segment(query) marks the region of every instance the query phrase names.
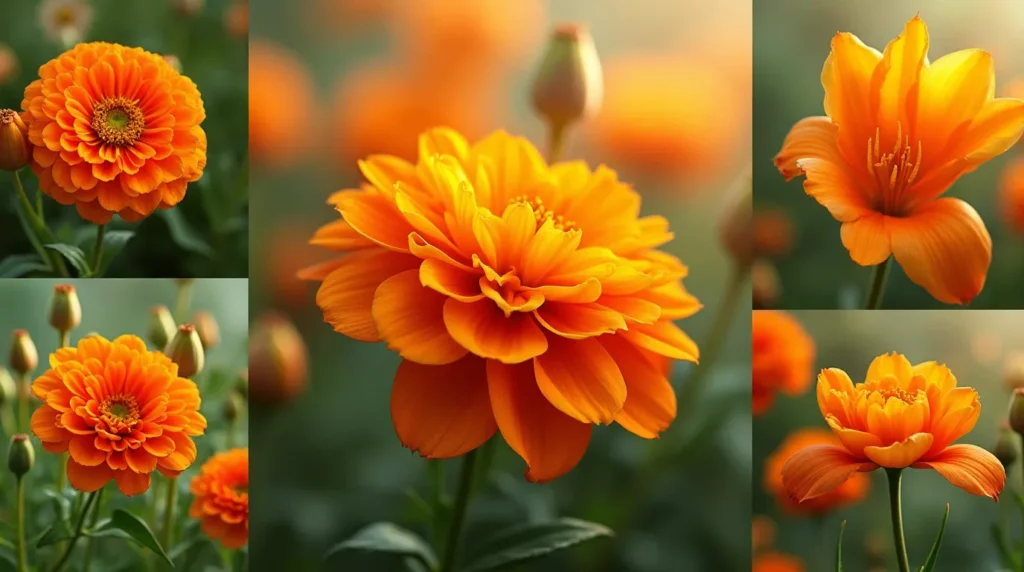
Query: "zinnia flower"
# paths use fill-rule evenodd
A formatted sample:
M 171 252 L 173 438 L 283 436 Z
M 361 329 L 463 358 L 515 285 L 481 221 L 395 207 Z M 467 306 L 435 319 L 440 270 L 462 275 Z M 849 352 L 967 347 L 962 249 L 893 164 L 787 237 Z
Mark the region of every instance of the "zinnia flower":
M 402 444 L 430 459 L 460 456 L 487 441 L 497 430 L 528 465 L 527 479 L 544 482 L 568 472 L 585 453 L 593 424 L 616 422 L 643 438 L 655 438 L 675 417 L 675 396 L 666 376 L 668 358 L 697 361 L 698 347 L 673 321 L 694 314 L 701 306 L 681 285 L 687 269 L 678 259 L 655 249 L 673 238 L 661 216 L 638 217 L 640 197 L 609 168 L 590 169 L 581 161 L 547 165 L 529 141 L 498 132 L 473 145 L 449 129 L 435 129 L 421 136 L 419 161 L 413 164 L 391 156 L 373 156 L 359 164 L 368 182 L 360 188 L 338 192 L 330 200 L 343 217 L 319 229 L 313 243 L 351 254 L 302 273 L 307 278 L 323 281 L 316 296 L 326 320 L 337 331 L 360 341 L 384 341 L 404 358 L 395 378 L 391 402 L 392 419 Z
M 1000 210 L 1010 230 L 1015 234 L 1024 235 L 1024 157 L 1016 157 L 1004 169 L 999 185 L 999 198 Z
M 774 163 L 787 180 L 805 174 L 804 189 L 842 223 L 842 241 L 854 261 L 863 266 L 879 265 L 893 255 L 911 280 L 926 289 L 937 301 L 966 304 L 982 290 L 991 258 L 991 238 L 977 212 L 963 200 L 940 197 L 958 178 L 1010 148 L 1024 132 L 1024 100 L 994 99 L 994 73 L 991 55 L 981 50 L 962 50 L 928 62 L 928 33 L 924 22 L 916 16 L 881 55 L 848 32 L 836 34 L 822 73 L 827 117 L 806 117 L 793 127 Z
M 111 342 L 94 334 L 81 340 L 76 347 L 61 348 L 50 356 L 50 368 L 32 383 L 32 393 L 44 402 L 31 417 L 31 429 L 47 451 L 54 453 L 70 452 L 67 467 L 68 482 L 76 489 L 86 492 L 97 491 L 113 479 L 123 494 L 131 496 L 147 492 L 153 471 L 157 470 L 169 477 L 176 477 L 196 459 L 196 447 L 191 437 L 203 435 L 207 421 L 199 412 L 200 399 L 197 387 L 192 381 L 178 377 L 176 366 L 161 352 L 147 350 L 144 341 L 134 336 L 121 336 Z
M 800 324 L 792 315 L 781 311 L 755 310 L 752 319 L 752 407 L 754 416 L 765 413 L 774 402 L 776 391 L 792 396 L 800 395 L 808 389 L 812 378 L 815 353 L 814 343 Z
M 248 541 L 249 525 L 248 491 L 249 487 L 249 459 L 248 448 L 237 448 L 216 454 L 202 465 L 200 474 L 191 480 L 190 489 L 194 499 L 190 509 L 190 517 L 201 520 L 201 529 L 209 537 L 219 541 L 226 549 L 237 550 Z
M 777 552 L 766 552 L 754 557 L 752 565 L 752 572 L 804 572 L 806 569 L 802 561 L 795 557 L 785 554 Z
M 80 42 L 91 27 L 93 16 L 93 10 L 90 4 L 85 0 L 44 0 L 39 6 L 39 16 L 41 26 L 47 38 L 53 41 L 69 46 Z
M 954 485 L 972 494 L 997 499 L 1005 484 L 1005 471 L 994 455 L 976 445 L 952 444 L 972 429 L 979 418 L 981 406 L 977 392 L 971 387 L 957 387 L 957 380 L 946 366 L 928 362 L 912 366 L 905 356 L 894 353 L 877 357 L 870 366 L 864 382 L 855 385 L 843 370 L 826 368 L 818 375 L 817 398 L 822 415 L 840 441 L 840 445 L 812 445 L 793 455 L 782 469 L 783 484 L 797 502 L 831 493 L 858 472 L 870 471 L 880 467 L 899 469 L 910 467 L 935 470 Z
M 27 86 L 22 104 L 29 129 L 29 139 L 34 146 L 32 167 L 38 176 L 41 190 L 63 204 L 76 206 L 81 217 L 96 224 L 107 224 L 115 213 L 129 221 L 139 221 L 159 207 L 171 208 L 184 198 L 188 183 L 199 180 L 206 163 L 207 137 L 200 124 L 206 117 L 197 85 L 174 70 L 161 56 L 138 49 L 105 43 L 90 43 L 77 46 L 40 67 L 40 78 Z
M 793 455 L 806 447 L 818 445 L 840 445 L 838 439 L 827 429 L 810 427 L 797 430 L 789 434 L 781 444 L 766 460 L 763 474 L 765 490 L 775 497 L 782 508 L 789 512 L 797 514 L 821 514 L 859 502 L 866 497 L 870 488 L 870 479 L 867 474 L 858 473 L 833 490 L 825 494 L 799 502 L 790 497 L 782 483 L 782 468 Z

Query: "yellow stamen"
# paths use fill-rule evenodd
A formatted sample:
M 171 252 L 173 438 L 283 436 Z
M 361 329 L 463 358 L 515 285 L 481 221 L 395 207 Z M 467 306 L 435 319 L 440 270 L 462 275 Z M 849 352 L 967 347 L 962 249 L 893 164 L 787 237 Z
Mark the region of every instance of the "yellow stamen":
M 94 105 L 91 125 L 102 142 L 117 146 L 130 146 L 140 139 L 145 129 L 144 114 L 137 102 L 122 96 L 105 98 Z
M 908 190 L 918 176 L 923 160 L 923 144 L 917 141 L 916 160 L 913 155 L 913 148 L 909 135 L 903 136 L 902 123 L 898 122 L 896 136 L 892 153 L 881 153 L 880 145 L 881 133 L 877 126 L 874 137 L 869 139 L 867 147 L 867 170 L 874 176 L 882 209 L 888 214 L 899 214 Z
M 510 205 L 514 205 L 525 204 L 531 206 L 539 226 L 550 220 L 555 228 L 565 231 L 569 231 L 576 228 L 576 222 L 561 215 L 556 214 L 545 206 L 541 197 L 535 196 L 532 200 L 525 195 L 520 195 L 508 201 Z

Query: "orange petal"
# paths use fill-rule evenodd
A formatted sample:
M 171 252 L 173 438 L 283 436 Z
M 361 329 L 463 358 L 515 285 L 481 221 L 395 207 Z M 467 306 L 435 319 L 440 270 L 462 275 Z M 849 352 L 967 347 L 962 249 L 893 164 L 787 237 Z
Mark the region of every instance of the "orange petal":
M 877 465 L 855 458 L 842 448 L 831 445 L 814 445 L 801 450 L 789 458 L 782 468 L 782 479 L 784 487 L 792 499 L 799 502 L 831 492 L 844 483 L 857 472 L 873 470 Z
M 446 296 L 465 302 L 474 302 L 480 300 L 485 296 L 480 292 L 479 279 L 479 274 L 470 272 L 435 259 L 425 259 L 421 264 L 419 270 L 419 279 L 422 285 Z
M 534 370 L 540 391 L 554 406 L 566 414 L 582 422 L 610 424 L 621 411 L 626 400 L 627 389 L 622 373 L 612 356 L 597 339 L 573 340 L 551 337 L 547 352 L 534 359 Z
M 493 361 L 487 361 L 487 376 L 491 403 L 498 426 L 506 442 L 527 464 L 526 479 L 536 482 L 546 482 L 561 476 L 576 466 L 585 452 L 590 439 L 592 426 L 575 420 L 555 408 L 538 389 L 531 364 L 506 365 Z
M 864 457 L 864 448 L 871 446 L 880 447 L 882 443 L 879 437 L 871 433 L 856 430 L 842 427 L 835 416 L 830 415 L 826 417 L 826 421 L 845 449 L 853 455 L 859 458 Z
M 113 471 L 113 477 L 120 491 L 126 496 L 133 496 L 145 493 L 149 489 L 151 482 L 151 473 L 137 473 L 128 468 L 124 470 Z M 178 486 L 177 481 L 171 481 L 168 486 Z
M 803 186 L 805 193 L 810 196 L 827 209 L 836 220 L 844 222 L 854 220 L 870 212 L 868 201 L 861 191 L 861 186 L 846 163 L 835 163 L 827 160 L 814 158 L 804 158 L 797 161 L 797 167 L 807 176 Z
M 572 339 L 582 339 L 612 333 L 618 330 L 623 330 L 627 327 L 624 319 L 620 313 L 597 304 L 580 304 L 548 302 L 536 310 L 534 314 L 539 322 L 547 329 L 561 337 Z
M 889 376 L 895 377 L 898 380 L 904 380 L 909 381 L 913 374 L 913 367 L 904 355 L 895 353 L 881 355 L 875 358 L 869 366 L 865 380 L 877 380 Z
M 70 457 L 80 464 L 91 467 L 105 462 L 107 457 L 106 451 L 98 449 L 94 444 L 96 437 L 93 433 L 88 435 L 75 435 L 71 440 L 69 444 L 69 451 Z
M 974 164 L 979 164 L 1006 151 L 1019 140 L 1024 129 L 1024 100 L 1001 98 L 988 101 L 980 112 L 958 140 L 958 144 L 951 156 L 958 158 L 962 157 Z
M 459 361 L 441 366 L 422 365 L 406 360 L 402 361 L 397 371 L 391 396 L 391 414 L 398 437 L 404 446 L 428 458 L 452 458 L 466 453 L 485 443 L 495 432 L 497 428 L 489 396 L 484 359 L 468 356 Z
M 878 104 L 877 124 L 892 132 L 883 134 L 884 140 L 890 141 L 894 139 L 898 121 L 902 123 L 904 129 L 909 129 L 916 117 L 910 114 L 917 107 L 917 90 L 912 89 L 918 82 L 927 59 L 929 40 L 927 27 L 920 16 L 916 16 L 905 25 L 903 33 L 889 43 L 884 50 L 882 61 L 876 69 L 872 78 L 872 85 L 880 87 L 880 98 Z
M 939 301 L 951 304 L 966 304 L 981 292 L 991 260 L 992 240 L 982 220 L 973 207 L 958 199 L 944 198 L 925 205 L 907 218 L 888 218 L 885 226 L 889 229 L 894 256 L 911 280 L 924 288 Z
M 917 139 L 923 142 L 923 149 L 931 149 L 930 153 L 936 153 L 936 157 L 946 157 L 947 145 L 958 144 L 959 137 L 952 137 L 954 131 L 964 124 L 972 122 L 986 103 L 992 99 L 995 85 L 995 76 L 992 55 L 983 50 L 969 49 L 947 54 L 922 69 L 918 89 L 916 127 Z
M 880 264 L 892 255 L 890 238 L 885 225 L 886 217 L 875 213 L 868 213 L 853 221 L 844 222 L 841 227 L 841 236 L 843 244 L 849 252 L 852 260 L 862 266 L 874 266 Z
M 470 303 L 464 303 L 454 299 L 450 299 L 445 302 L 443 310 L 443 319 L 449 334 L 461 345 L 477 356 L 494 359 L 507 363 L 520 363 L 542 354 L 548 349 L 548 341 L 531 314 L 517 312 L 508 317 L 491 301 L 486 299 Z
M 323 312 L 325 321 L 333 326 L 336 331 L 359 341 L 375 342 L 380 340 L 372 314 L 372 305 L 375 292 L 384 280 L 402 271 L 414 268 L 420 263 L 414 256 L 373 248 L 352 252 L 341 259 L 339 266 L 326 277 L 317 292 L 316 301 Z
M 973 445 L 962 444 L 950 446 L 937 455 L 926 461 L 921 461 L 913 465 L 916 468 L 931 468 L 938 472 L 952 484 L 971 494 L 988 497 L 997 500 L 1005 484 L 1006 475 L 1003 466 L 992 453 Z
M 904 468 L 912 465 L 928 452 L 934 438 L 930 433 L 915 433 L 902 442 L 897 442 L 885 447 L 875 446 L 864 447 L 864 455 L 873 462 L 880 466 L 890 468 Z
M 339 200 L 337 208 L 349 225 L 360 234 L 384 247 L 400 252 L 408 252 L 408 238 L 413 229 L 399 211 L 393 200 L 377 191 L 369 190 L 362 192 L 348 194 Z
M 94 492 L 98 490 L 108 483 L 114 476 L 114 472 L 106 463 L 91 467 L 83 465 L 74 460 L 69 458 L 67 462 L 67 475 L 69 484 L 77 490 L 84 492 Z
M 828 117 L 815 116 L 802 119 L 791 128 L 784 141 L 782 148 L 774 159 L 775 166 L 788 181 L 804 173 L 797 165 L 798 160 L 811 158 L 822 159 L 835 164 L 842 164 L 842 159 L 838 147 L 838 130 L 836 124 Z
M 339 219 L 320 227 L 311 239 L 309 244 L 337 251 L 344 251 L 370 247 L 374 245 L 374 243 L 354 230 L 345 220 Z
M 826 113 L 838 127 L 839 137 L 839 147 L 851 165 L 860 165 L 868 138 L 874 133 L 875 127 L 872 96 L 871 78 L 882 58 L 882 54 L 861 42 L 860 38 L 848 33 L 840 33 L 832 38 L 831 51 L 822 69 L 821 80 L 825 92 L 824 107 Z
M 614 420 L 627 430 L 643 438 L 652 439 L 668 428 L 676 416 L 677 406 L 675 393 L 667 378 L 665 371 L 657 367 L 634 346 L 619 336 L 602 336 L 599 340 L 608 351 L 620 369 L 626 385 L 627 394 L 625 404 Z
M 631 325 L 629 329 L 617 333 L 639 347 L 669 358 L 697 362 L 699 357 L 699 350 L 695 342 L 681 329 L 673 323 L 668 321 L 662 321 L 651 325 L 641 324 Z
M 405 359 L 428 365 L 442 365 L 457 361 L 468 352 L 448 334 L 443 318 L 443 308 L 447 297 L 420 285 L 420 269 L 410 269 L 391 276 L 377 288 L 373 298 L 372 315 L 381 339 L 387 342 L 389 349 L 395 350 Z
M 60 414 L 47 404 L 43 404 L 32 413 L 30 420 L 30 428 L 35 436 L 44 442 L 59 442 L 69 440 L 72 436 L 67 430 L 57 426 L 57 419 Z

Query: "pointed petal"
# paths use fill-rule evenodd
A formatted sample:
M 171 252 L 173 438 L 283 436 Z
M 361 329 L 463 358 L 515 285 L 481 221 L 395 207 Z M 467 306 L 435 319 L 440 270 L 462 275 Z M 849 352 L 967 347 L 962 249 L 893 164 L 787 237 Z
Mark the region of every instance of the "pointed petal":
M 783 485 L 792 499 L 799 502 L 831 492 L 844 483 L 858 471 L 868 471 L 877 467 L 872 463 L 863 461 L 852 456 L 842 448 L 831 445 L 815 445 L 805 448 L 791 456 L 781 469 Z
M 917 462 L 913 468 L 931 468 L 938 472 L 952 484 L 971 494 L 988 497 L 997 500 L 1004 487 L 1006 476 L 1002 465 L 992 453 L 973 445 L 962 444 L 952 446 L 926 461 Z
M 830 54 L 822 70 L 821 81 L 825 91 L 824 106 L 825 112 L 837 126 L 841 152 L 850 164 L 860 165 L 868 138 L 873 135 L 875 128 L 873 109 L 877 106 L 877 95 L 872 95 L 871 79 L 882 58 L 882 54 L 876 50 L 867 46 L 857 37 L 848 33 L 840 33 L 832 38 Z
M 929 44 L 928 30 L 924 22 L 918 15 L 905 24 L 904 31 L 887 45 L 883 53 L 883 58 L 872 79 L 872 86 L 881 90 L 878 105 L 877 124 L 892 132 L 883 134 L 883 140 L 894 141 L 897 124 L 901 123 L 904 129 L 913 129 L 913 120 L 917 118 L 910 113 L 917 105 L 917 91 L 912 88 L 918 83 L 921 71 L 927 62 L 927 55 Z
M 969 49 L 947 54 L 922 69 L 918 89 L 916 139 L 922 141 L 930 159 L 934 161 L 939 157 L 945 157 L 946 145 L 958 143 L 958 139 L 950 137 L 962 124 L 970 123 L 986 103 L 992 99 L 994 94 L 995 78 L 992 55 L 983 50 Z

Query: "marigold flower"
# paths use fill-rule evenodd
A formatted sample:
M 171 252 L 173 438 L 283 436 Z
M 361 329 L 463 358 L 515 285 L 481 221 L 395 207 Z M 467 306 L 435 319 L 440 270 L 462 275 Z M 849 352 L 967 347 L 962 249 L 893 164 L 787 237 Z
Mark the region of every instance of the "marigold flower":
M 1024 132 L 1024 100 L 994 99 L 994 73 L 991 55 L 981 50 L 962 50 L 930 62 L 927 57 L 929 38 L 925 23 L 918 16 L 907 23 L 903 34 L 888 44 L 883 54 L 864 45 L 854 34 L 837 33 L 822 73 L 826 117 L 806 117 L 791 129 L 774 163 L 787 180 L 805 174 L 804 190 L 842 223 L 842 241 L 855 262 L 863 266 L 879 265 L 893 255 L 910 279 L 943 303 L 966 304 L 982 290 L 991 260 L 992 240 L 975 208 L 960 199 L 939 197 L 961 176 L 1010 148 Z
M 203 464 L 200 474 L 191 480 L 190 489 L 194 498 L 190 510 L 190 517 L 201 520 L 201 529 L 207 536 L 218 541 L 227 549 L 235 550 L 244 546 L 248 539 L 249 527 L 249 504 L 248 500 L 249 478 L 248 448 L 237 448 L 216 454 Z
M 69 452 L 67 475 L 69 483 L 77 490 L 91 492 L 98 490 L 113 479 L 122 493 L 129 496 L 144 493 L 149 489 L 152 472 L 157 470 L 169 477 L 176 477 L 196 459 L 196 446 L 191 438 L 204 433 L 208 421 L 199 413 L 200 395 L 194 382 L 177 376 L 177 367 L 162 353 L 148 350 L 142 340 L 134 336 L 122 336 L 110 341 L 96 334 L 79 340 L 77 347 L 60 348 L 50 356 L 50 368 L 32 383 L 32 393 L 44 402 L 31 417 L 31 429 L 47 451 L 54 453 Z
M 832 492 L 858 472 L 870 471 L 880 467 L 899 469 L 910 467 L 935 470 L 952 484 L 972 494 L 997 499 L 1005 483 L 1005 471 L 994 455 L 979 446 L 953 443 L 972 429 L 979 418 L 981 406 L 977 392 L 971 387 L 957 387 L 957 380 L 948 368 L 935 362 L 927 362 L 912 366 L 905 356 L 894 353 L 877 357 L 869 367 L 864 382 L 855 385 L 844 371 L 832 368 L 823 370 L 818 376 L 817 397 L 821 413 L 839 440 L 840 445 L 813 445 L 793 454 L 782 469 L 783 483 L 790 495 L 798 502 Z
M 18 59 L 16 54 L 12 48 L 6 44 L 0 43 L 0 85 L 4 85 L 13 79 L 19 73 L 20 67 Z
M 316 112 L 315 90 L 312 79 L 303 63 L 289 51 L 263 40 L 255 40 L 250 44 L 249 57 L 249 148 L 256 165 L 278 168 L 295 162 L 302 154 L 310 137 L 308 128 L 315 127 L 314 116 Z M 304 126 L 297 130 L 296 125 Z
M 800 395 L 808 389 L 812 378 L 815 355 L 815 344 L 799 322 L 789 313 L 771 310 L 755 310 L 752 319 L 752 407 L 754 416 L 765 413 L 772 405 L 777 391 L 792 396 Z
M 796 557 L 777 552 L 766 552 L 754 557 L 752 568 L 752 572 L 804 572 L 806 569 L 802 561 Z
M 91 27 L 93 16 L 92 6 L 85 0 L 44 0 L 39 6 L 39 13 L 40 23 L 46 37 L 52 41 L 59 42 L 69 46 L 81 42 Z
M 678 259 L 655 249 L 673 238 L 662 216 L 639 217 L 640 197 L 605 166 L 592 171 L 582 161 L 547 165 L 530 142 L 499 131 L 473 145 L 453 130 L 434 129 L 420 137 L 420 156 L 416 165 L 391 156 L 373 156 L 359 164 L 367 181 L 360 189 L 341 190 L 329 199 L 343 217 L 319 229 L 313 241 L 333 250 L 352 252 L 341 258 L 303 272 L 304 278 L 322 281 L 316 300 L 335 330 L 360 341 L 385 341 L 403 357 L 392 390 L 391 413 L 402 444 L 430 459 L 460 456 L 487 441 L 497 430 L 528 465 L 527 479 L 546 482 L 568 472 L 585 453 L 593 424 L 616 422 L 643 438 L 655 438 L 675 418 L 675 396 L 666 376 L 668 359 L 697 360 L 698 346 L 672 321 L 692 315 L 702 307 L 680 282 L 688 270 Z
M 999 209 L 1010 230 L 1019 235 L 1024 235 L 1024 157 L 1015 157 L 1005 167 L 999 181 Z
M 20 114 L 10 109 L 0 109 L 0 170 L 11 171 L 17 171 L 26 166 L 29 162 L 31 150 L 28 140 L 28 129 Z
M 199 180 L 206 163 L 207 136 L 200 126 L 206 115 L 198 88 L 191 80 L 175 71 L 161 56 L 141 50 L 108 43 L 86 43 L 75 47 L 40 67 L 40 78 L 27 86 L 22 103 L 33 149 L 32 167 L 38 176 L 41 190 L 62 204 L 75 205 L 82 218 L 97 224 L 107 224 L 115 213 L 129 221 L 139 221 L 159 207 L 171 208 L 184 198 L 188 183 Z
M 866 474 L 858 473 L 831 492 L 799 502 L 789 496 L 782 482 L 782 469 L 786 462 L 797 452 L 812 445 L 838 445 L 839 441 L 828 429 L 810 427 L 797 430 L 789 434 L 781 444 L 766 460 L 763 474 L 765 490 L 776 498 L 782 509 L 795 514 L 821 514 L 859 502 L 866 497 L 870 488 L 870 479 Z

